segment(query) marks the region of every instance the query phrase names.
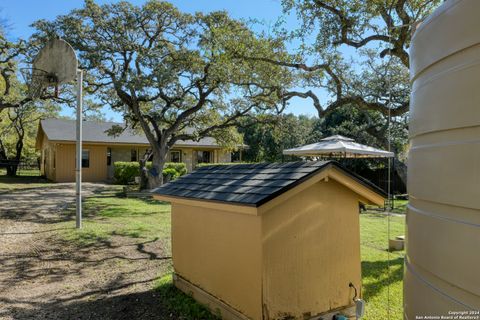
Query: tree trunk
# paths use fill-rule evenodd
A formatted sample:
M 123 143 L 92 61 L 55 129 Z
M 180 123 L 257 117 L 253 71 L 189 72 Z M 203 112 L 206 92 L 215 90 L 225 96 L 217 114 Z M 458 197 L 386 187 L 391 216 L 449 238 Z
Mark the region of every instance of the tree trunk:
M 7 176 L 11 177 L 15 177 L 17 174 L 18 167 L 18 163 L 13 163 L 13 161 L 11 165 L 10 163 L 6 168 L 6 170 Z
M 8 177 L 13 177 L 17 175 L 18 167 L 20 162 L 22 150 L 23 150 L 23 143 L 22 143 L 19 149 L 16 150 L 16 154 L 14 158 L 12 159 L 7 157 L 5 152 L 0 152 L 0 162 L 3 162 L 2 161 L 7 163 L 6 168 L 6 172 Z
M 140 160 L 141 177 L 140 186 L 140 190 L 154 189 L 160 186 L 164 183 L 163 174 L 163 169 L 166 162 L 166 157 L 168 150 L 166 147 L 163 148 L 158 145 L 151 146 L 153 155 L 152 162 L 152 168 L 147 170 L 146 165 L 147 159 Z
M 148 175 L 148 188 L 151 189 L 157 188 L 163 184 L 163 169 L 165 164 L 165 160 L 166 152 L 165 155 L 158 157 L 154 156 L 152 160 L 152 168 L 149 170 Z
M 147 160 L 148 159 L 140 159 L 139 163 L 140 165 L 140 185 L 139 187 L 140 191 L 149 189 L 148 188 L 148 170 L 146 166 Z
M 23 140 L 24 136 L 22 132 L 22 134 L 18 133 L 18 140 L 16 144 L 16 152 L 15 157 L 12 161 L 12 164 L 7 167 L 7 176 L 11 176 L 12 177 L 17 175 L 18 167 L 21 157 L 23 149 Z

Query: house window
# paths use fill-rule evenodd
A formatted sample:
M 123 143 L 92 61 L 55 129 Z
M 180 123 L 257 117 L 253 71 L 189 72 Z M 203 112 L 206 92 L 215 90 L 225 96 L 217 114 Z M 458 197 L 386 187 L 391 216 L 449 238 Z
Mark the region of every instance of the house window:
M 56 152 L 54 149 L 53 154 L 53 169 L 56 169 Z
M 90 156 L 89 150 L 82 150 L 82 168 L 89 168 L 89 162 Z
M 107 166 L 110 166 L 111 165 L 112 157 L 112 153 L 111 148 L 107 148 Z
M 200 163 L 211 163 L 213 159 L 211 151 L 197 151 L 197 162 Z
M 131 161 L 133 162 L 138 161 L 137 152 L 137 150 L 135 149 L 131 149 Z
M 171 151 L 170 152 L 170 162 L 178 163 L 181 162 L 181 151 L 177 150 L 173 150 Z

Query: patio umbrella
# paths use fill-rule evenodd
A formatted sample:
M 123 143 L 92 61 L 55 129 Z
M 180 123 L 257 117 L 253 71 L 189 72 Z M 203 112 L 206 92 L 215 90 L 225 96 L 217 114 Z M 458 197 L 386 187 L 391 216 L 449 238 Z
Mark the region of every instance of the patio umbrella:
M 319 142 L 290 149 L 283 150 L 284 155 L 306 156 L 317 157 L 331 157 L 354 158 L 393 158 L 395 153 L 354 142 L 354 139 L 349 138 L 339 135 L 335 135 L 320 140 Z

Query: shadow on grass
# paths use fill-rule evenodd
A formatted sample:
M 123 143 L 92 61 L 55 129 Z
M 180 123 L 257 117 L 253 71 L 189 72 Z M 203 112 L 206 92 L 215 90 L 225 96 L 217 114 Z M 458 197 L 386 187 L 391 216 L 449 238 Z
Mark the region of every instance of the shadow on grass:
M 401 256 L 390 261 L 390 275 L 388 272 L 388 261 L 384 260 L 374 261 L 362 261 L 362 277 L 376 279 L 375 281 L 369 282 L 363 284 L 363 297 L 366 301 L 380 294 L 382 290 L 395 283 L 403 281 L 403 272 L 404 260 Z
M 41 234 L 53 232 L 57 231 L 68 230 L 73 229 L 73 227 L 64 227 L 60 228 L 54 228 L 40 231 L 36 231 L 18 232 L 4 232 L 0 233 L 0 236 L 5 235 L 28 235 Z
M 83 212 L 83 216 L 86 217 L 110 218 L 123 217 L 148 216 L 156 214 L 160 212 L 169 212 L 169 210 L 162 209 L 160 205 L 166 205 L 167 203 L 152 199 L 130 198 L 120 197 L 115 193 L 109 193 L 107 192 L 88 197 L 84 203 Z M 64 211 L 67 216 L 75 216 L 76 211 L 74 204 L 70 204 Z M 144 208 L 140 208 L 135 205 L 139 203 L 141 205 L 145 204 L 150 205 L 158 205 L 158 207 L 147 210 Z
M 15 319 L 84 319 L 123 320 L 140 319 L 145 320 L 188 319 L 217 320 L 221 319 L 212 314 L 204 307 L 195 302 L 192 298 L 175 288 L 171 282 L 171 276 L 169 281 L 163 282 L 164 277 L 158 281 L 155 289 L 147 291 L 102 297 L 103 292 L 92 291 L 84 293 L 80 296 L 50 303 L 27 303 L 29 307 L 16 307 L 0 311 L 0 316 Z M 5 305 L 13 302 L 5 299 L 0 299 Z M 132 287 L 139 283 L 129 283 Z M 113 292 L 118 288 L 110 288 Z
M 52 183 L 52 182 L 45 178 L 39 175 L 21 175 L 13 176 L 1 175 L 0 173 L 0 183 L 27 183 L 25 184 L 32 183 Z
M 172 275 L 167 275 L 156 281 L 155 289 L 158 293 L 160 298 L 166 309 L 172 313 L 177 315 L 182 319 L 191 319 L 214 320 L 218 320 L 221 318 L 211 313 L 206 307 L 205 307 L 197 303 L 191 296 L 187 295 L 175 287 L 172 281 Z
M 198 303 L 190 296 L 183 293 L 173 285 L 171 274 L 160 278 L 147 279 L 138 281 L 124 282 L 122 277 L 118 277 L 105 287 L 88 290 L 73 296 L 62 296 L 45 303 L 29 301 L 15 301 L 0 297 L 0 303 L 11 307 L 0 310 L 0 318 L 5 317 L 13 319 L 109 319 L 121 320 L 140 319 L 144 320 L 157 319 L 188 319 L 219 320 L 220 318 L 211 313 L 208 309 Z M 119 294 L 122 290 L 135 287 L 141 285 L 146 285 L 154 289 L 133 293 Z
M 39 303 L 25 302 L 26 306 L 17 306 L 10 308 L 0 310 L 0 318 L 23 319 L 84 319 L 123 320 L 140 319 L 144 320 L 165 319 L 182 319 L 175 315 L 165 307 L 161 299 L 159 299 L 159 293 L 154 290 L 116 295 L 111 293 L 120 288 L 112 287 L 109 292 L 95 291 L 89 291 L 80 296 L 58 301 L 47 303 Z M 7 305 L 18 301 L 9 301 L 6 299 L 0 299 L 0 303 Z M 141 284 L 140 282 L 126 284 L 130 287 Z
M 94 241 L 88 245 L 80 245 L 72 246 L 71 242 L 52 235 L 43 239 L 42 245 L 30 244 L 30 251 L 5 254 L 0 255 L 1 275 L 10 275 L 0 281 L 0 286 L 11 286 L 25 280 L 32 281 L 39 279 L 50 282 L 62 282 L 70 277 L 82 275 L 86 269 L 97 269 L 101 270 L 107 265 L 121 261 L 128 263 L 134 263 L 140 261 L 153 261 L 170 263 L 171 258 L 170 253 L 163 249 L 159 238 L 140 242 L 113 242 L 107 239 L 100 239 L 94 235 Z M 138 268 L 130 271 L 142 278 L 142 269 Z M 125 271 L 118 276 L 121 278 L 126 275 Z M 119 285 L 124 283 L 116 282 L 113 287 Z

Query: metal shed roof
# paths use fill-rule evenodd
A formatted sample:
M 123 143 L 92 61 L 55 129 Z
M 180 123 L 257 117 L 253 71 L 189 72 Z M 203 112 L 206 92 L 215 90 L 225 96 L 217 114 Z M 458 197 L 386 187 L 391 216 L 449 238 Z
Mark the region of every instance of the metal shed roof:
M 270 163 L 230 165 L 215 165 L 200 168 L 191 173 L 164 185 L 152 191 L 154 194 L 198 200 L 224 202 L 258 207 L 305 181 L 328 167 L 334 166 L 375 192 L 383 196 L 385 195 L 383 191 L 368 181 L 349 171 L 336 162 L 332 161 L 306 161 L 304 162 Z
M 117 143 L 128 144 L 149 144 L 149 143 L 145 135 L 129 128 L 125 129 L 119 136 L 110 136 L 105 132 L 113 127 L 112 126 L 117 125 L 124 126 L 120 123 L 110 122 L 105 122 L 83 121 L 83 142 L 105 143 L 109 143 L 113 144 Z M 45 119 L 40 122 L 41 127 L 49 140 L 54 141 L 76 141 L 75 120 L 61 119 Z M 219 147 L 214 138 L 207 137 L 199 140 L 200 141 L 186 140 L 180 140 L 175 143 L 176 146 L 186 145 L 191 146 L 198 146 Z

